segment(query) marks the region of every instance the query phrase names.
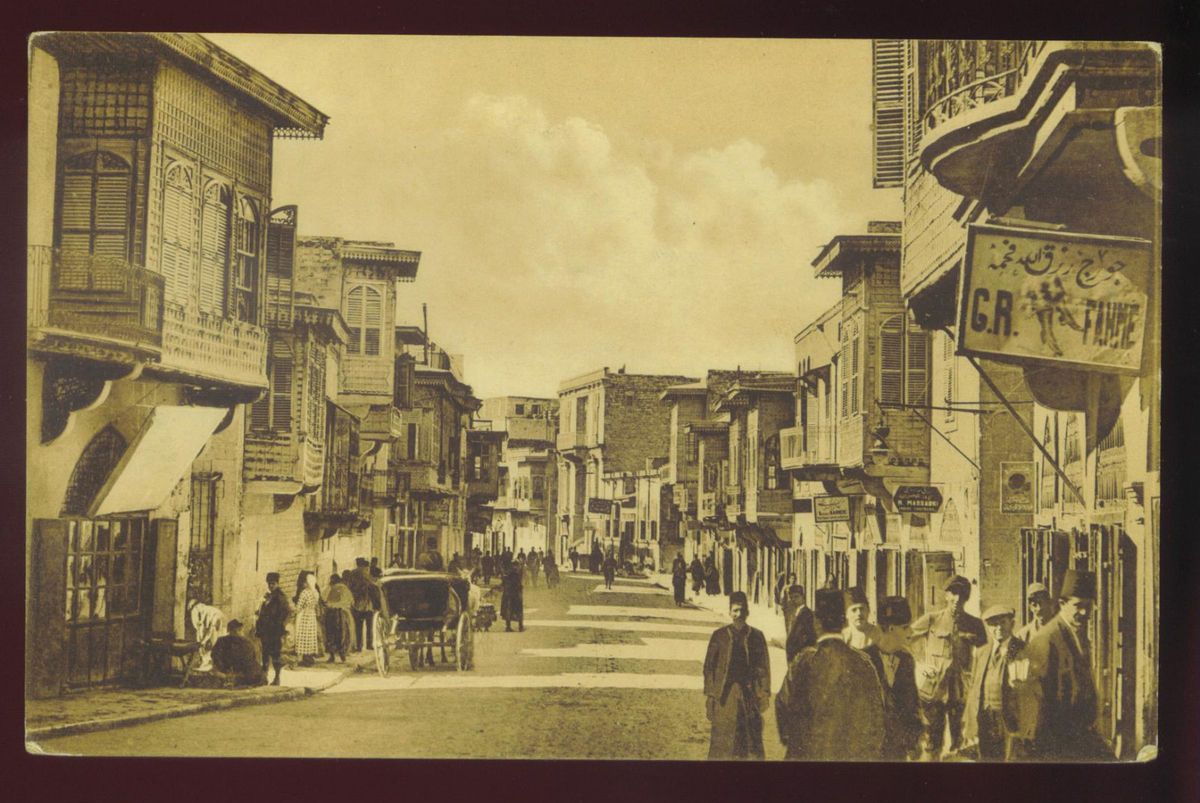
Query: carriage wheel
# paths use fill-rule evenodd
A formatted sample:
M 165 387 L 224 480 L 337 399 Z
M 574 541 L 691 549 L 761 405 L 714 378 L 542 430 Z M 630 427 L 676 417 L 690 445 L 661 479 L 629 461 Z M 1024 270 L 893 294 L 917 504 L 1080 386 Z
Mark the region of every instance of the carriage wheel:
M 388 642 L 390 635 L 384 616 L 377 613 L 374 617 L 374 645 L 377 670 L 381 677 L 388 678 L 390 667 L 390 648 Z
M 464 614 L 459 619 L 456 637 L 457 667 L 459 671 L 473 670 L 474 654 L 474 629 L 469 617 Z

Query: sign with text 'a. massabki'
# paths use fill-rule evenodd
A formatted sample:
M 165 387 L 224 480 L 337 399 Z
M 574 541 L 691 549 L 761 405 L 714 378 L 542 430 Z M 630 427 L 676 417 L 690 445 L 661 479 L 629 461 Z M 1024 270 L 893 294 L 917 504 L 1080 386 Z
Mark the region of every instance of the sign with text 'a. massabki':
M 968 227 L 966 254 L 958 314 L 958 346 L 961 353 L 1134 373 L 1141 367 L 1151 274 L 1151 248 L 1148 240 L 975 224 Z

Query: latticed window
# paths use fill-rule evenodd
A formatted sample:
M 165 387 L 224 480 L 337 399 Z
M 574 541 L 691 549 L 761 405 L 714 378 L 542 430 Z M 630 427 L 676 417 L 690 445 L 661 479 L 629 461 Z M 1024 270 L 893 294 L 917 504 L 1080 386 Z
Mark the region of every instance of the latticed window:
M 325 373 L 325 358 L 324 349 L 317 342 L 310 345 L 308 373 L 307 402 L 307 421 L 305 429 L 309 434 L 315 437 L 321 437 L 324 431 L 325 393 L 326 378 Z
M 382 320 L 383 296 L 379 288 L 368 285 L 359 285 L 350 290 L 347 297 L 347 323 L 350 337 L 347 349 L 350 354 L 380 355 L 382 332 Z
M 185 163 L 176 161 L 171 163 L 166 170 L 162 216 L 161 270 L 164 276 L 166 300 L 185 305 L 192 289 L 195 230 L 194 223 L 195 173 L 193 168 Z
M 957 376 L 955 361 L 955 348 L 954 339 L 947 333 L 942 333 L 942 340 L 943 347 L 942 362 L 944 406 L 948 408 L 944 412 L 944 421 L 951 424 L 954 420 L 955 412 L 951 408 L 957 396 L 956 380 Z
M 292 402 L 294 367 L 294 358 L 291 346 L 282 338 L 273 336 L 268 362 L 269 388 L 263 398 L 255 402 L 251 408 L 251 425 L 253 429 L 265 431 L 286 432 L 291 430 L 292 422 Z
M 215 315 L 223 315 L 225 311 L 226 279 L 230 245 L 231 191 L 228 186 L 210 180 L 205 189 L 201 211 L 201 252 L 198 301 L 200 309 Z
M 776 434 L 766 439 L 764 446 L 764 487 L 768 490 L 775 490 L 779 488 L 780 461 L 780 436 Z
M 847 321 L 842 328 L 842 352 L 840 360 L 841 390 L 841 418 L 856 415 L 860 412 L 859 395 L 860 369 L 860 338 L 857 323 Z
M 59 244 L 64 251 L 122 259 L 127 259 L 130 234 L 132 176 L 129 162 L 117 154 L 97 148 L 66 159 L 63 167 L 59 211 Z

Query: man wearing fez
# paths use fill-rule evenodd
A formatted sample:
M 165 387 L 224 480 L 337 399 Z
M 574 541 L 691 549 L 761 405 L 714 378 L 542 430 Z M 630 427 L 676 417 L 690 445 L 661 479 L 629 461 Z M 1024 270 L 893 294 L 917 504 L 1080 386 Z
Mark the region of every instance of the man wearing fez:
M 984 761 L 1002 761 L 1009 757 L 1009 735 L 1017 726 L 1015 693 L 1009 681 L 1009 664 L 1019 657 L 1025 645 L 1022 640 L 1012 635 L 1015 621 L 1015 611 L 1011 606 L 995 605 L 985 610 L 983 618 L 990 637 L 990 643 L 975 649 L 973 665 L 963 723 L 964 741 L 968 743 L 978 741 L 979 758 Z
M 1030 621 L 1016 632 L 1016 636 L 1020 639 L 1027 644 L 1034 634 L 1055 618 L 1058 612 L 1058 607 L 1051 598 L 1047 588 L 1043 583 L 1035 582 L 1028 585 L 1026 594 Z
M 789 664 L 800 651 L 816 642 L 816 628 L 812 609 L 807 606 L 805 590 L 802 585 L 794 584 L 785 589 L 785 622 L 787 636 L 785 646 L 786 658 Z
M 846 608 L 847 626 L 842 633 L 847 644 L 856 649 L 865 649 L 868 645 L 878 643 L 879 627 L 869 622 L 870 606 L 863 587 L 854 587 L 847 590 L 844 595 Z
M 971 583 L 959 574 L 947 579 L 943 587 L 946 605 L 940 610 L 923 615 L 912 625 L 912 643 L 923 647 L 923 661 L 918 667 L 917 683 L 925 729 L 922 759 L 940 761 L 946 726 L 950 731 L 950 753 L 961 748 L 966 676 L 970 673 L 973 650 L 986 642 L 986 633 L 981 620 L 965 612 L 963 608 L 971 593 Z
M 817 644 L 804 648 L 792 661 L 776 700 L 776 715 L 781 741 L 786 745 L 786 758 L 793 760 L 845 761 L 876 761 L 881 759 L 885 733 L 883 691 L 875 669 L 865 654 L 848 646 L 841 635 L 846 623 L 844 601 L 841 591 L 834 589 L 820 589 L 815 596 L 815 617 L 818 629 Z
M 1112 756 L 1093 727 L 1098 713 L 1098 695 L 1092 672 L 1090 648 L 1087 626 L 1096 597 L 1095 575 L 1091 572 L 1068 570 L 1064 578 L 1058 615 L 1033 635 L 1026 647 L 1023 660 L 1017 660 L 1013 675 L 1019 706 L 1019 752 L 1015 757 L 1047 761 L 1082 761 L 1111 760 Z
M 271 572 L 266 575 L 268 590 L 264 596 L 257 614 L 255 628 L 262 647 L 262 670 L 265 675 L 269 660 L 274 669 L 274 676 L 270 685 L 279 685 L 282 665 L 281 650 L 286 624 L 291 611 L 291 605 L 279 584 L 280 576 L 278 572 Z
M 749 758 L 764 759 L 762 714 L 770 699 L 770 669 L 766 641 L 761 631 L 748 625 L 748 601 L 745 592 L 735 591 L 730 596 L 730 624 L 715 631 L 710 638 L 703 670 L 706 713 L 711 725 L 709 759 L 720 760 Z
M 922 726 L 915 677 L 915 662 L 907 647 L 911 633 L 911 611 L 906 599 L 902 597 L 888 597 L 883 601 L 879 614 L 879 639 L 865 648 L 864 652 L 874 666 L 882 687 L 884 696 L 884 742 L 882 759 L 892 761 L 904 761 L 918 755 Z

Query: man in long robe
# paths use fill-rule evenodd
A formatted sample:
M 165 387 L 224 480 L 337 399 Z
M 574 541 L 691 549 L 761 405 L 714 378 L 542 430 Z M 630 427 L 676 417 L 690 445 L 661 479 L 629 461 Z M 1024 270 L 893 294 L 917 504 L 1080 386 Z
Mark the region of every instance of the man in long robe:
M 847 645 L 841 636 L 846 620 L 842 593 L 835 589 L 822 589 L 816 593 L 815 617 L 819 632 L 816 644 L 802 650 L 791 662 L 786 679 L 776 698 L 776 715 L 781 741 L 786 745 L 786 758 L 791 760 L 844 761 L 876 761 L 881 758 L 884 739 L 884 697 L 876 671 L 867 656 Z
M 1013 673 L 1018 701 L 1018 725 L 1013 757 L 1041 761 L 1091 761 L 1112 760 L 1113 756 L 1095 729 L 1099 698 L 1092 671 L 1087 625 L 1095 599 L 1095 577 L 1092 572 L 1068 570 L 1065 574 L 1058 616 L 1033 635 L 1024 652 L 1025 665 Z
M 919 711 L 919 703 L 915 679 L 915 662 L 907 647 L 911 631 L 911 611 L 904 597 L 888 597 L 883 601 L 879 614 L 879 636 L 877 641 L 865 647 L 863 651 L 875 668 L 884 692 L 884 729 L 885 733 L 882 759 L 890 761 L 904 761 L 917 756 L 923 726 Z
M 709 760 L 764 758 L 762 712 L 766 710 L 770 695 L 770 670 L 766 641 L 762 632 L 748 625 L 748 603 L 745 593 L 738 591 L 730 596 L 730 624 L 716 630 L 710 638 L 703 669 L 706 713 L 711 724 Z
M 505 632 L 511 632 L 511 625 L 514 620 L 519 624 L 519 631 L 524 632 L 523 619 L 523 608 L 522 565 L 520 561 L 513 561 L 503 579 L 503 587 L 501 603 L 501 615 L 506 623 Z

